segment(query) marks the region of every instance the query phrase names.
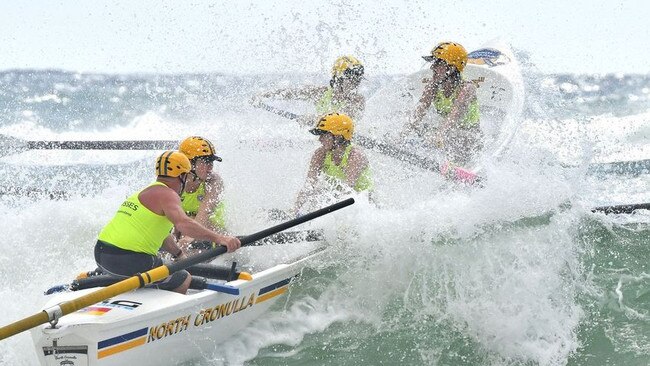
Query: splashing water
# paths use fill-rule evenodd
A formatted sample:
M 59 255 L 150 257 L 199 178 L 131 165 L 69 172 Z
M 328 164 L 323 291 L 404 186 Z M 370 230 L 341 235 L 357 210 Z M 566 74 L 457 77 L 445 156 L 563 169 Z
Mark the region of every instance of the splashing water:
M 451 185 L 432 173 L 414 169 L 382 155 L 369 151 L 377 186 L 378 207 L 363 202 L 313 224 L 324 228 L 330 249 L 319 265 L 304 272 L 285 300 L 229 341 L 216 346 L 191 365 L 384 364 L 437 365 L 646 365 L 650 359 L 648 214 L 641 213 L 632 219 L 588 213 L 593 205 L 647 201 L 649 175 L 598 177 L 586 176 L 585 164 L 594 159 L 645 159 L 638 147 L 647 148 L 646 132 L 650 130 L 647 112 L 638 113 L 643 98 L 617 104 L 617 114 L 603 116 L 590 95 L 598 92 L 606 97 L 636 90 L 645 78 L 625 79 L 623 83 L 570 76 L 547 76 L 528 90 L 543 96 L 542 88 L 560 85 L 564 102 L 572 108 L 542 116 L 529 109 L 519 132 L 505 156 L 485 163 L 485 184 L 481 189 Z M 305 178 L 309 157 L 318 144 L 314 137 L 293 123 L 243 105 L 260 83 L 271 88 L 292 78 L 275 77 L 254 84 L 228 76 L 120 77 L 39 72 L 10 75 L 14 85 L 57 84 L 55 89 L 22 94 L 21 87 L 10 93 L 12 110 L 0 123 L 0 133 L 31 139 L 176 139 L 199 133 L 214 140 L 224 162 L 216 166 L 226 183 L 230 228 L 245 235 L 267 225 L 264 209 L 290 207 Z M 5 284 L 0 291 L 3 324 L 33 313 L 44 301 L 42 291 L 94 266 L 91 249 L 98 232 L 124 197 L 152 179 L 150 162 L 156 152 L 30 152 L 4 157 L 1 184 L 66 191 L 66 199 L 0 195 L 0 221 L 5 243 L 0 252 L 0 275 Z M 0 364 L 32 365 L 37 359 L 27 332 L 0 343 Z M 575 118 L 571 109 L 592 112 L 587 120 Z M 381 86 L 382 80 L 369 80 L 368 93 Z M 113 100 L 112 104 L 97 108 L 96 100 Z M 68 115 L 60 115 L 64 102 Z

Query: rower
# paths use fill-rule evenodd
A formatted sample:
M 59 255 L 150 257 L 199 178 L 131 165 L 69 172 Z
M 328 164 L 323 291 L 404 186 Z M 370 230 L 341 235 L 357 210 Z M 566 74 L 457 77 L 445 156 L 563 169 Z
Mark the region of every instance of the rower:
M 181 197 L 182 207 L 186 214 L 204 226 L 222 234 L 226 234 L 226 209 L 222 196 L 224 188 L 223 180 L 218 173 L 213 170 L 215 160 L 220 163 L 223 159 L 216 155 L 215 147 L 209 140 L 198 136 L 192 136 L 183 140 L 179 146 L 179 151 L 189 158 L 191 165 L 190 174 Z M 179 240 L 179 244 L 185 248 L 194 240 L 190 237 L 184 236 Z
M 403 137 L 412 132 L 430 144 L 443 151 L 449 163 L 453 165 L 467 165 L 482 149 L 482 134 L 479 124 L 480 116 L 475 84 L 463 80 L 462 74 L 468 59 L 468 55 L 464 47 L 457 43 L 449 42 L 442 42 L 432 49 L 431 54 L 423 57 L 427 62 L 431 62 L 432 78 L 427 80 L 421 97 L 411 120 L 402 133 Z M 439 119 L 438 126 L 427 124 L 423 120 L 432 106 Z
M 348 115 L 336 113 L 326 115 L 319 120 L 315 128 L 309 130 L 313 134 L 319 136 L 320 147 L 313 153 L 305 184 L 298 196 L 295 207 L 296 213 L 304 205 L 308 197 L 313 196 L 317 191 L 316 187 L 319 176 L 324 175 L 336 188 L 345 188 L 359 192 L 366 192 L 371 193 L 373 187 L 368 160 L 360 148 L 351 144 L 354 130 L 354 122 Z
M 251 102 L 254 106 L 261 106 L 262 99 L 269 98 L 288 100 L 306 100 L 315 104 L 316 114 L 301 116 L 297 121 L 304 126 L 310 126 L 320 116 L 331 113 L 337 112 L 346 114 L 355 120 L 360 120 L 365 109 L 365 98 L 358 90 L 364 74 L 364 67 L 358 59 L 347 54 L 336 59 L 332 68 L 329 86 L 306 86 L 299 88 L 286 88 L 264 93 L 254 98 Z
M 161 248 L 176 258 L 184 257 L 184 251 L 177 245 L 175 237 L 171 233 L 172 227 L 185 235 L 214 242 L 226 246 L 230 253 L 241 246 L 239 239 L 212 231 L 186 215 L 181 205 L 180 197 L 191 169 L 191 163 L 185 155 L 176 151 L 166 151 L 157 158 L 156 163 L 157 178 L 155 182 L 130 196 L 123 202 L 115 215 L 99 234 L 95 249 L 95 260 L 103 273 L 127 278 L 137 273 L 143 273 L 153 268 L 161 266 L 163 262 L 158 252 Z M 191 275 L 186 271 L 177 271 L 164 280 L 147 286 L 185 294 L 191 282 Z

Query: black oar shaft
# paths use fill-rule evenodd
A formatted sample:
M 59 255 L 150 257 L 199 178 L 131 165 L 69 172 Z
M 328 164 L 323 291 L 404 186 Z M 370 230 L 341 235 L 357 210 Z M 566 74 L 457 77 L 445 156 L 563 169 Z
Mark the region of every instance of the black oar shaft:
M 274 113 L 288 119 L 293 120 L 300 118 L 297 114 L 279 109 L 269 105 L 265 103 L 259 103 L 259 106 L 264 109 L 272 113 Z
M 439 163 L 434 160 L 422 157 L 418 155 L 391 145 L 380 142 L 365 136 L 355 135 L 354 141 L 364 148 L 375 150 L 383 154 L 424 169 L 435 171 L 439 171 Z M 264 103 L 260 103 L 259 106 L 268 111 L 289 119 L 294 120 L 300 118 L 297 114 L 279 109 Z
M 385 155 L 421 168 L 439 173 L 440 171 L 440 165 L 438 161 L 425 157 L 420 156 L 407 150 L 401 149 L 395 146 L 380 142 L 369 137 L 356 134 L 354 138 L 354 141 L 364 148 L 375 150 Z M 292 120 L 298 119 L 300 116 L 294 113 L 282 110 L 264 103 L 259 103 L 258 106 L 268 111 Z M 473 178 L 472 182 L 478 181 L 479 178 Z
M 248 244 L 287 229 L 298 225 L 332 212 L 351 205 L 355 202 L 353 198 L 348 198 L 348 199 L 312 212 L 261 231 L 244 237 L 241 241 L 243 245 Z
M 591 212 L 602 212 L 606 214 L 628 214 L 634 212 L 634 211 L 643 209 L 650 210 L 650 203 L 641 203 L 637 204 L 628 204 L 620 205 L 604 206 L 593 208 Z
M 65 150 L 155 150 L 176 149 L 178 145 L 178 141 L 155 140 L 149 140 L 141 141 L 135 140 L 131 141 L 127 140 L 121 141 L 26 141 L 27 147 L 29 149 L 54 150 L 58 149 Z
M 379 142 L 366 136 L 356 135 L 354 139 L 360 146 L 377 151 L 383 154 L 424 169 L 426 169 L 438 172 L 439 170 L 439 163 L 435 160 L 426 158 L 405 150 L 398 148 L 394 146 Z
M 240 238 L 241 245 L 246 246 L 251 244 L 256 241 L 311 220 L 353 204 L 355 199 L 349 197 L 348 199 L 315 211 L 272 227 L 244 237 Z M 167 266 L 169 270 L 170 274 L 196 264 L 209 260 L 226 252 L 226 248 L 222 246 L 217 247 L 200 253 L 188 258 L 177 261 Z
M 634 175 L 647 174 L 650 170 L 650 159 L 644 159 L 646 160 L 626 161 L 606 163 L 591 164 L 588 171 L 592 174 L 618 174 L 625 175 L 623 174 Z

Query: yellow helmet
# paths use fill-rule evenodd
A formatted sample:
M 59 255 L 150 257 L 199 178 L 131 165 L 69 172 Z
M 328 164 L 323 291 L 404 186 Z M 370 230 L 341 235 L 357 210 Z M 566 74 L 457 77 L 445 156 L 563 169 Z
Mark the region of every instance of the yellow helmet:
M 189 173 L 191 169 L 191 164 L 187 156 L 177 151 L 165 151 L 156 159 L 156 172 L 157 176 L 178 177 L 185 173 Z
M 196 136 L 192 136 L 185 139 L 181 142 L 179 147 L 179 151 L 186 155 L 188 159 L 192 160 L 200 157 L 221 162 L 222 158 L 216 155 L 214 145 L 208 140 L 201 137 Z
M 360 79 L 364 73 L 364 67 L 359 60 L 352 56 L 348 55 L 337 58 L 332 68 L 332 77 L 336 78 L 347 77 L 351 77 L 355 76 Z
M 449 65 L 455 67 L 460 73 L 464 69 L 468 59 L 468 54 L 464 47 L 458 43 L 448 42 L 442 42 L 432 49 L 430 56 L 422 56 L 426 61 L 431 62 L 437 59 L 443 60 Z
M 309 131 L 315 135 L 320 135 L 326 132 L 328 132 L 336 136 L 340 136 L 349 141 L 351 140 L 354 130 L 354 123 L 352 119 L 345 114 L 331 113 L 322 117 L 315 128 Z

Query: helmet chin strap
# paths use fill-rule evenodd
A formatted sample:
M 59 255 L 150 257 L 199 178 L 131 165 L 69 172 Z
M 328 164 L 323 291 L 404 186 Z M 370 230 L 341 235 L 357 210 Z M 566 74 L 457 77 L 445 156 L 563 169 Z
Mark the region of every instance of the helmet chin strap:
M 448 71 L 444 73 L 443 77 L 437 80 L 435 80 L 435 89 L 433 90 L 440 90 L 446 82 L 451 81 L 453 84 L 454 82 L 454 81 L 452 77 L 452 72 L 450 71 Z
M 179 179 L 181 183 L 181 185 L 179 194 L 180 196 L 183 192 L 184 191 L 187 179 L 187 174 L 189 173 L 185 173 L 184 177 L 182 178 L 181 179 L 179 175 Z
M 345 146 L 351 142 L 342 137 L 338 136 L 332 136 L 334 137 L 333 142 L 333 146 L 335 149 L 342 146 Z
M 191 169 L 189 173 L 193 174 L 192 175 L 192 182 L 195 182 L 200 179 L 199 178 L 198 174 L 196 172 L 196 166 L 198 159 L 198 157 L 195 157 L 191 162 Z

